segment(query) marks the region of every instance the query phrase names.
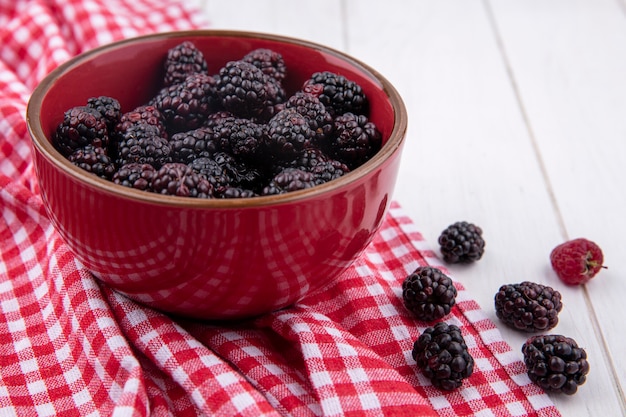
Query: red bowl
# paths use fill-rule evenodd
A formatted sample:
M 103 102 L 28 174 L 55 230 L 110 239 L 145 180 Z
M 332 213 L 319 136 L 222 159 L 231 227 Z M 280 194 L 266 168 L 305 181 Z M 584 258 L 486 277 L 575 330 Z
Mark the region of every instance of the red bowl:
M 99 280 L 136 301 L 169 313 L 203 319 L 234 319 L 251 317 L 290 305 L 344 272 L 363 251 L 377 232 L 388 209 L 398 171 L 407 125 L 406 109 L 396 89 L 375 70 L 343 53 L 315 43 L 274 35 L 235 31 L 199 30 L 156 34 L 125 40 L 94 49 L 72 59 L 51 72 L 33 92 L 27 110 L 27 121 L 34 148 L 34 160 L 43 202 L 54 225 L 72 252 Z M 295 91 L 315 71 L 337 72 L 361 85 L 370 102 L 370 120 L 376 124 L 383 136 L 383 148 L 365 164 L 340 178 L 312 188 L 280 195 L 237 199 L 199 199 L 161 195 L 120 186 L 91 174 L 73 165 L 52 146 L 50 139 L 65 110 L 86 103 L 87 98 L 104 95 L 118 99 L 124 112 L 146 103 L 156 92 L 162 78 L 162 63 L 167 50 L 188 39 L 203 52 L 211 72 L 215 73 L 228 61 L 238 59 L 255 48 L 270 48 L 282 54 L 288 69 L 285 89 Z

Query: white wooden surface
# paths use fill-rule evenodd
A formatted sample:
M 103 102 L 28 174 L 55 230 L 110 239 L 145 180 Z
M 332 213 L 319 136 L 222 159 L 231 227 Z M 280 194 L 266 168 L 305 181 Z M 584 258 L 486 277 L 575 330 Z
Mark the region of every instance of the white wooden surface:
M 395 197 L 437 251 L 436 238 L 447 225 L 462 219 L 481 225 L 487 244 L 485 257 L 475 264 L 450 268 L 454 278 L 461 281 L 499 327 L 512 348 L 518 351 L 527 336 L 507 329 L 498 322 L 493 309 L 493 296 L 501 284 L 532 280 L 550 285 L 561 291 L 565 302 L 558 327 L 552 331 L 572 337 L 588 351 L 591 368 L 588 380 L 575 396 L 551 395 L 564 417 L 626 415 L 626 328 L 626 102 L 626 0 L 315 0 L 197 0 L 214 28 L 241 29 L 282 34 L 312 40 L 344 51 L 376 68 L 394 84 L 404 98 L 409 114 L 409 131 Z M 564 286 L 549 268 L 550 249 L 568 238 L 586 237 L 601 244 L 608 268 L 585 287 Z

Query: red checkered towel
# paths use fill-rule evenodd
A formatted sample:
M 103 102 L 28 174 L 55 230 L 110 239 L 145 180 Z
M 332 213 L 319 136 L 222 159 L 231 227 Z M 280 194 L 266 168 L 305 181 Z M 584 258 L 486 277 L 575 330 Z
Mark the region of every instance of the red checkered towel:
M 296 416 L 397 415 L 559 416 L 546 394 L 528 380 L 518 352 L 513 352 L 467 291 L 457 281 L 458 303 L 445 321 L 460 326 L 477 366 L 460 390 L 445 393 L 433 387 L 417 369 L 411 355 L 412 345 L 426 324 L 415 320 L 402 306 L 401 281 L 419 265 L 441 266 L 413 224 L 394 203 L 379 234 L 360 259 L 339 279 L 290 308 L 250 320 L 225 325 L 174 319 L 137 304 L 102 285 L 74 258 L 52 226 L 42 206 L 32 167 L 30 145 L 25 122 L 25 109 L 31 90 L 51 69 L 77 53 L 114 40 L 150 32 L 202 27 L 198 11 L 171 0 L 19 0 L 1 2 L 0 22 L 0 415 L 101 416 L 290 415 Z

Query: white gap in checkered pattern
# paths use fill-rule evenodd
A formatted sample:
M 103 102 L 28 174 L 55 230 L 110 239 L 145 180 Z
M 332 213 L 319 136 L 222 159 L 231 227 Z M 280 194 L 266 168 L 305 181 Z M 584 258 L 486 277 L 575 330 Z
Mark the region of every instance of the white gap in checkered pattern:
M 477 309 L 475 310 L 464 310 L 464 314 L 467 319 L 472 323 L 476 323 L 480 321 L 486 320 L 487 318 L 483 310 L 481 309 Z M 458 298 L 456 299 L 457 303 L 463 301 Z M 467 291 L 460 291 L 463 293 L 467 293 Z M 482 330 L 481 333 L 482 335 Z
M 342 358 L 343 357 L 354 357 L 358 356 L 358 354 L 354 347 L 346 343 L 337 342 L 336 346 Z
M 362 369 L 364 368 L 355 368 L 351 369 L 347 369 L 346 371 L 349 376 L 351 381 L 355 384 L 363 382 L 367 382 L 369 379 L 367 373 Z
M 493 366 L 487 358 L 474 358 L 475 363 L 475 367 L 479 369 L 484 372 L 489 372 L 494 370 Z
M 386 228 L 388 229 L 383 229 L 379 231 L 379 236 L 386 242 L 395 238 L 398 236 L 398 231 L 394 228 Z
M 316 372 L 311 372 L 310 375 L 311 381 L 314 387 L 319 388 L 326 386 L 331 386 L 335 384 L 327 371 L 318 371 Z
M 262 357 L 266 356 L 264 354 L 261 350 L 254 346 L 244 346 L 240 348 L 247 354 L 252 357 Z
M 30 349 L 32 348 L 32 344 L 30 343 L 30 339 L 26 337 L 24 337 L 14 342 L 13 346 L 16 353 L 18 353 L 24 350 Z
M 553 404 L 549 396 L 543 393 L 535 395 L 528 395 L 527 397 L 529 401 L 532 405 L 535 410 L 541 410 L 541 409 L 553 406 Z M 531 382 L 528 380 L 529 384 Z M 526 375 L 528 374 L 523 374 Z
M 0 301 L 0 310 L 5 314 L 18 311 L 20 306 L 17 298 L 11 298 L 11 299 Z M 0 267 L 1 266 L 5 263 L 0 263 Z
M 7 321 L 8 328 L 11 333 L 15 333 L 25 331 L 26 329 L 26 324 L 23 318 L 21 317 L 15 320 Z
M 330 397 L 325 399 L 321 400 L 320 404 L 321 404 L 323 410 L 323 414 L 327 416 L 339 415 L 343 415 L 343 411 L 342 409 L 340 400 L 336 397 Z
M 47 388 L 45 383 L 43 380 L 39 379 L 34 381 L 26 384 L 28 391 L 31 396 L 34 396 L 38 394 L 46 392 Z
M 383 317 L 388 318 L 395 317 L 398 315 L 398 311 L 396 307 L 394 305 L 390 304 L 383 304 L 385 305 L 381 305 L 377 308 L 380 312 Z
M 47 334 L 49 337 L 50 341 L 54 341 L 58 339 L 59 337 L 63 336 L 63 330 L 59 322 L 57 321 L 47 328 Z
M 57 415 L 57 413 L 54 407 L 53 403 L 47 402 L 49 403 L 43 403 L 35 405 L 35 407 L 36 413 L 38 417 L 52 417 Z
M 131 406 L 116 406 L 112 414 L 111 413 L 111 417 L 125 417 L 132 416 L 136 414 L 136 410 Z
M 474 417 L 496 417 L 494 413 L 489 409 L 482 409 L 474 414 Z
M 236 376 L 231 372 L 225 372 L 215 376 L 215 380 L 218 382 L 221 387 L 225 388 L 231 385 L 236 384 L 240 381 L 236 378 Z
M 468 386 L 461 390 L 460 391 L 461 396 L 467 401 L 465 402 L 469 402 L 481 399 L 481 395 L 479 391 L 474 387 L 472 386 Z
M 520 416 L 519 417 L 527 415 L 527 413 L 522 403 L 518 402 L 513 402 L 515 403 L 510 403 L 506 404 L 506 409 L 510 412 L 512 416 L 516 417 Z
M 232 402 L 238 412 L 242 413 L 246 408 L 251 407 L 256 405 L 256 401 L 249 393 L 245 392 L 232 397 Z
M 396 326 L 390 327 L 390 330 L 393 336 L 396 341 L 400 342 L 411 339 L 411 336 L 406 326 L 402 325 L 398 325 L 400 326 Z
M 377 395 L 374 393 L 366 393 L 364 394 L 360 394 L 359 397 L 363 410 L 377 410 L 381 409 L 381 405 Z
M 74 384 L 82 378 L 82 373 L 80 369 L 78 367 L 74 365 L 70 370 L 64 372 L 63 376 L 66 381 L 70 386 L 74 386 Z
M 431 404 L 435 410 L 447 409 L 451 408 L 451 404 L 444 395 L 433 395 L 429 397 Z
M 90 403 L 94 400 L 93 399 L 88 389 L 84 388 L 81 391 L 73 393 L 72 396 L 73 401 L 77 408 L 80 408 L 82 405 Z
M 302 353 L 305 360 L 307 360 L 313 358 L 321 358 L 322 354 L 317 344 L 313 343 L 306 343 L 302 344 Z

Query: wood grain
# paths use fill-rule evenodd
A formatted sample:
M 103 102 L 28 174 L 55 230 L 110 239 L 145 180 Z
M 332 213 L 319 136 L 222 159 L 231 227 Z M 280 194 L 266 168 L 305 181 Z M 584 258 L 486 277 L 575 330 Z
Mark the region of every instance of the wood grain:
M 513 349 L 518 351 L 527 336 L 502 327 L 493 310 L 493 296 L 501 284 L 530 280 L 550 285 L 562 292 L 565 305 L 555 332 L 572 337 L 588 351 L 591 371 L 587 382 L 574 397 L 551 396 L 564 417 L 626 415 L 624 395 L 626 376 L 624 317 L 626 313 L 626 215 L 626 81 L 626 4 L 615 0 L 531 0 L 522 2 L 511 0 L 392 0 L 294 1 L 284 0 L 230 1 L 198 0 L 214 28 L 245 29 L 299 37 L 340 49 L 376 68 L 395 85 L 405 101 L 409 114 L 409 132 L 394 197 L 437 251 L 436 238 L 447 225 L 462 219 L 482 226 L 488 246 L 484 258 L 472 265 L 449 266 L 453 278 L 462 282 L 496 324 Z M 561 283 L 549 267 L 549 251 L 561 241 L 580 236 L 589 238 L 602 245 L 609 268 L 585 287 L 568 287 Z

